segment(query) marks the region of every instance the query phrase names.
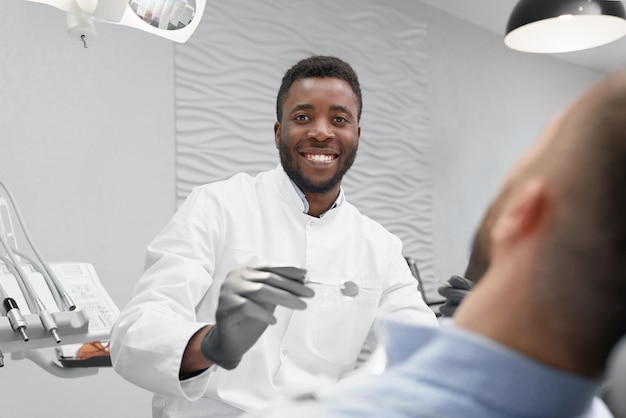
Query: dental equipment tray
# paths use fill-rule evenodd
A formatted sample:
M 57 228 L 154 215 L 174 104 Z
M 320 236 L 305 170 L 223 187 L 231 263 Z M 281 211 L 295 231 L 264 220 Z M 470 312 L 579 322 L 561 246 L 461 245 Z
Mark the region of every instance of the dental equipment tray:
M 7 317 L 0 317 L 0 350 L 5 353 L 52 347 L 59 349 L 63 348 L 63 356 L 56 356 L 70 367 L 91 367 L 90 364 L 103 364 L 110 367 L 110 358 L 72 359 L 70 347 L 66 350 L 66 345 L 78 345 L 106 341 L 110 338 L 110 330 L 120 311 L 102 285 L 92 265 L 88 263 L 73 262 L 50 263 L 51 268 L 74 300 L 77 309 L 70 311 L 55 311 L 56 306 L 53 298 L 42 275 L 32 269 L 28 273 L 32 283 L 43 302 L 48 308 L 58 327 L 61 343 L 57 344 L 44 328 L 38 315 L 30 312 L 14 276 L 7 272 L 0 272 L 0 282 L 20 306 L 27 325 L 26 331 L 30 340 L 24 341 L 12 328 Z M 96 351 L 91 353 L 95 356 L 101 354 Z

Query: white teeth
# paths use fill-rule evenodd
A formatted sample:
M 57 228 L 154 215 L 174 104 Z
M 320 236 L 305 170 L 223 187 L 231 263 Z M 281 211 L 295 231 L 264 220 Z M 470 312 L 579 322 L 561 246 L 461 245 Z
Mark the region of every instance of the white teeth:
M 330 162 L 335 158 L 331 155 L 323 154 L 306 154 L 305 157 L 309 160 L 315 161 L 318 162 Z

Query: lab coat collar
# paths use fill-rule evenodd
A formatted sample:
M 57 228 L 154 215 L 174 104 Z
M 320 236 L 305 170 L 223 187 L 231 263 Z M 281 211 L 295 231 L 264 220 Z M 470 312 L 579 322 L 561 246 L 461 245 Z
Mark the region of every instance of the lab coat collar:
M 276 176 L 279 190 L 287 199 L 301 208 L 302 213 L 308 214 L 309 204 L 303 192 L 302 191 L 285 172 L 281 164 L 279 163 L 276 168 Z M 334 209 L 340 207 L 345 200 L 345 195 L 342 187 L 341 186 L 339 195 L 333 204 L 330 209 L 320 215 L 320 218 Z M 292 187 L 287 186 L 288 182 Z M 291 193 L 292 189 L 295 193 Z

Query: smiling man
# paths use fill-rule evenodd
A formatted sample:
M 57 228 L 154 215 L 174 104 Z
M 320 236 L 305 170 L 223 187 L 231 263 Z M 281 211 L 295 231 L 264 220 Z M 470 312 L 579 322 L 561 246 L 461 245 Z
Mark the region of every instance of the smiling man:
M 313 56 L 297 63 L 285 73 L 277 98 L 277 121 L 273 130 L 281 162 L 274 169 L 251 176 L 242 172 L 229 179 L 195 188 L 174 216 L 148 247 L 145 272 L 136 285 L 130 303 L 124 308 L 112 331 L 111 354 L 115 370 L 128 380 L 155 393 L 153 417 L 231 417 L 260 407 L 289 392 L 335 381 L 352 372 L 373 348 L 369 337 L 374 321 L 383 315 L 426 326 L 437 326 L 436 317 L 424 302 L 403 255 L 401 241 L 348 202 L 340 184 L 355 159 L 359 143 L 362 102 L 359 80 L 350 65 L 335 57 Z
M 281 163 L 286 173 L 305 196 L 309 205 L 308 213 L 313 216 L 319 216 L 332 205 L 339 195 L 342 178 L 355 160 L 360 134 L 361 93 L 356 76 L 343 78 L 316 77 L 288 80 L 279 92 L 277 103 L 277 121 L 275 125 L 275 141 L 280 154 Z M 291 86 L 286 90 L 289 81 Z

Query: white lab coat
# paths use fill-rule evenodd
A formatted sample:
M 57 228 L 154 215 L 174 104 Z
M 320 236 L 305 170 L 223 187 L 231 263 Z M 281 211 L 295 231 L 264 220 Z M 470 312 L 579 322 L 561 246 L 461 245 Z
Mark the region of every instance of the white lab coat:
M 145 272 L 136 285 L 132 300 L 123 310 L 112 331 L 111 354 L 115 370 L 128 380 L 155 393 L 156 417 L 198 417 L 237 416 L 240 411 L 258 408 L 286 393 L 316 384 L 333 382 L 353 370 L 375 318 L 386 313 L 401 319 L 437 326 L 437 320 L 417 291 L 417 283 L 403 258 L 400 240 L 377 223 L 362 215 L 347 201 L 338 199 L 339 205 L 318 219 L 303 213 L 303 202 L 280 165 L 275 169 L 253 177 L 241 173 L 225 181 L 195 188 L 165 228 L 149 245 Z M 275 313 L 278 322 L 268 328 L 259 340 L 245 355 L 237 368 L 230 371 L 213 367 L 200 375 L 181 382 L 178 378 L 180 362 L 187 341 L 202 326 L 213 323 L 220 286 L 228 272 L 240 266 L 287 265 L 307 268 L 307 279 L 321 283 L 310 285 L 316 293 L 303 312 L 278 307 Z M 342 283 L 349 280 L 355 282 L 360 290 L 356 297 L 344 297 L 340 291 Z

